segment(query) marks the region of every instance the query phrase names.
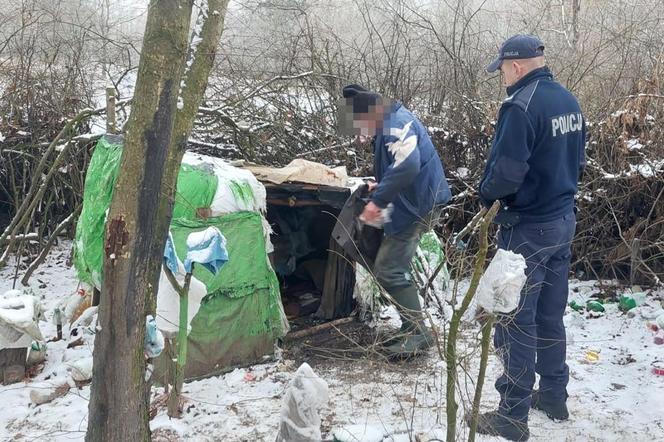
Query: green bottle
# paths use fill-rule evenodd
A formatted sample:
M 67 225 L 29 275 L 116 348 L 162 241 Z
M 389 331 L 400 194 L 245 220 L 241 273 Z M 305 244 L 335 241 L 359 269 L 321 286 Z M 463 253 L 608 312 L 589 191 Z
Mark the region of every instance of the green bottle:
M 568 305 L 575 311 L 580 312 L 584 307 L 584 306 L 577 303 L 576 301 L 572 300 Z
M 605 310 L 604 306 L 600 300 L 591 300 L 589 301 L 588 301 L 586 306 L 589 311 L 598 312 L 604 312 Z
M 638 305 L 637 304 L 634 298 L 624 295 L 622 295 L 619 300 L 619 309 L 624 312 L 626 312 L 636 307 Z

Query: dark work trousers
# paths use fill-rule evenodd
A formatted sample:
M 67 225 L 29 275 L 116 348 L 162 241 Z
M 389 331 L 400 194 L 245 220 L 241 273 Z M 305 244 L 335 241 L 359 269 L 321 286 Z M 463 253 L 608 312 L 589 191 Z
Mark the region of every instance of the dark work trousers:
M 571 254 L 571 244 L 576 228 L 575 213 L 570 213 L 560 218 L 546 223 L 521 223 L 509 228 L 501 226 L 498 236 L 498 247 L 523 255 L 527 263 L 527 284 L 522 293 L 518 309 L 513 313 L 499 317 L 495 330 L 494 340 L 495 348 L 503 360 L 504 372 L 495 385 L 501 396 L 499 411 L 506 416 L 527 423 L 536 371 L 540 376 L 539 390 L 550 399 L 567 400 L 566 388 L 569 378 L 569 371 L 566 361 L 566 336 L 563 319 L 568 297 L 568 277 Z
M 422 320 L 421 307 L 418 296 L 418 289 L 410 274 L 410 266 L 417 249 L 422 234 L 434 227 L 434 214 L 430 215 L 421 220 L 416 222 L 403 231 L 396 234 L 384 236 L 376 257 L 373 270 L 376 279 L 383 289 L 395 299 L 405 329 L 413 329 Z

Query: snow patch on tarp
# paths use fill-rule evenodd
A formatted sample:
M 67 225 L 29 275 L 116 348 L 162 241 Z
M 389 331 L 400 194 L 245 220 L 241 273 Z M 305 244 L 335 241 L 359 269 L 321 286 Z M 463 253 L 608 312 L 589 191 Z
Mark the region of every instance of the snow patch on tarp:
M 205 167 L 218 178 L 218 186 L 210 204 L 211 216 L 217 216 L 239 211 L 251 211 L 264 212 L 266 208 L 266 192 L 265 188 L 250 171 L 233 167 L 221 159 L 188 152 L 183 156 L 183 164 L 201 167 Z

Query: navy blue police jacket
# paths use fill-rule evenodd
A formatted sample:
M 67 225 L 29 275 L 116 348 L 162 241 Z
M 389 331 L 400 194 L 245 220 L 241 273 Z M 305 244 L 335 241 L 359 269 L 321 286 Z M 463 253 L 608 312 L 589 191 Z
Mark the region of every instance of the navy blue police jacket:
M 384 120 L 383 127 L 374 139 L 374 171 L 378 184 L 371 196 L 371 201 L 381 208 L 386 208 L 390 203 L 394 204 L 391 219 L 384 227 L 385 234 L 390 235 L 401 232 L 430 213 L 434 207 L 442 205 L 449 201 L 451 194 L 444 172 L 443 165 L 425 127 L 409 110 L 397 102 L 393 104 L 389 113 Z
M 577 100 L 566 88 L 554 80 L 553 75 L 546 66 L 532 71 L 507 90 L 508 97 L 504 101 L 499 112 L 495 135 L 483 178 L 480 185 L 480 197 L 487 208 L 496 200 L 501 200 L 501 209 L 495 222 L 511 225 L 520 222 L 545 222 L 554 220 L 574 210 L 574 202 L 580 176 L 585 165 L 585 148 L 586 130 L 583 116 Z

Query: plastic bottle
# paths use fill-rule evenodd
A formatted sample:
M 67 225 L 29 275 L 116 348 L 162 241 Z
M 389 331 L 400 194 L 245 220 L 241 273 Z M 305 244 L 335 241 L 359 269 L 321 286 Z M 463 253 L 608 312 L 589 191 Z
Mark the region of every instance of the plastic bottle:
M 577 303 L 577 302 L 573 300 L 568 304 L 570 308 L 577 312 L 581 311 L 584 307 L 583 305 Z
M 601 301 L 597 300 L 592 300 L 588 301 L 586 306 L 589 311 L 598 312 L 602 312 L 606 311 Z
M 54 313 L 55 317 L 56 327 L 57 336 L 57 340 L 61 340 L 62 338 L 62 318 L 61 311 L 57 306 Z
M 647 297 L 645 293 L 640 291 L 636 292 L 633 292 L 631 296 L 635 301 L 637 306 L 639 306 L 645 304 Z
M 631 297 L 626 295 L 622 295 L 619 300 L 619 309 L 624 312 L 626 312 L 636 307 L 637 305 L 635 299 Z

